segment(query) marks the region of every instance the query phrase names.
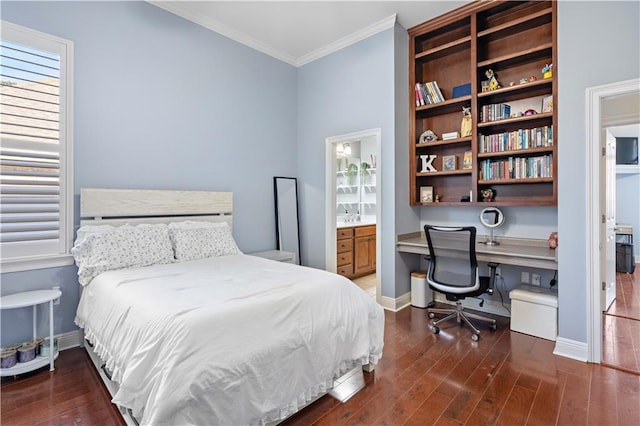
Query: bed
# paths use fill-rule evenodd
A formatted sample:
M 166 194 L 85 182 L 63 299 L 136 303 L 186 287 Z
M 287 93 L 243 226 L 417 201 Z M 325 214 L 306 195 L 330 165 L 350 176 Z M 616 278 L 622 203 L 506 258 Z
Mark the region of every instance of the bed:
M 81 214 L 83 218 L 74 249 L 82 291 L 75 322 L 84 330 L 87 350 L 128 424 L 277 424 L 324 394 L 335 390 L 335 385 L 364 367 L 371 370 L 383 354 L 384 311 L 372 298 L 344 277 L 321 270 L 266 259 L 241 253 L 231 235 L 232 194 L 192 191 L 162 191 L 83 189 L 81 193 Z

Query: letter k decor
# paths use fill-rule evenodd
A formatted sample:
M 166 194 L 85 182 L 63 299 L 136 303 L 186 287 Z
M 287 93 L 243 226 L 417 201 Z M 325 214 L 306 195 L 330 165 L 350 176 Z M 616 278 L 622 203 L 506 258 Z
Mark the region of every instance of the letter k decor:
M 435 172 L 437 171 L 433 165 L 433 161 L 436 159 L 437 155 L 420 155 L 420 157 L 422 161 L 422 168 L 421 172 Z

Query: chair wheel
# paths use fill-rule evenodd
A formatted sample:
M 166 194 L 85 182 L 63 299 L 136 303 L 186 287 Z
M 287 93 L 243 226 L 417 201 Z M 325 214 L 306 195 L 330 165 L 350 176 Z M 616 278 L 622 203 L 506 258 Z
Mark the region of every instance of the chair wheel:
M 429 312 L 428 315 L 429 318 L 431 319 L 435 318 L 435 314 L 433 312 Z
M 432 324 L 431 329 L 434 335 L 435 334 L 439 334 L 440 330 L 438 326 L 433 325 Z
M 472 336 L 472 340 L 477 342 L 478 340 L 479 342 L 480 336 L 479 334 L 475 334 L 475 332 Z
M 490 328 L 492 331 L 496 331 L 497 330 L 497 326 L 496 324 L 492 324 L 491 323 Z

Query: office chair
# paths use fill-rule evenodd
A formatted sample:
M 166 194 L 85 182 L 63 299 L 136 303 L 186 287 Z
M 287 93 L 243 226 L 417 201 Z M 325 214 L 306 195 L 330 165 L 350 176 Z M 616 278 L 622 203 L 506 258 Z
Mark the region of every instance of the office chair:
M 491 330 L 496 330 L 496 320 L 464 311 L 461 301 L 467 297 L 478 297 L 484 293 L 493 294 L 497 263 L 489 263 L 490 271 L 490 277 L 479 276 L 476 254 L 476 228 L 472 226 L 464 227 L 433 226 L 425 224 L 424 228 L 429 250 L 429 262 L 426 280 L 430 288 L 444 294 L 447 300 L 456 302 L 455 308 L 450 309 L 428 308 L 428 315 L 431 319 L 435 318 L 435 314 L 447 314 L 445 317 L 432 321 L 430 327 L 434 334 L 438 334 L 440 330 L 438 325 L 444 321 L 455 318 L 459 324 L 466 323 L 473 329 L 472 339 L 477 342 L 480 337 L 480 331 L 469 319 L 474 319 L 489 322 Z M 484 300 L 482 298 L 479 306 L 483 305 Z

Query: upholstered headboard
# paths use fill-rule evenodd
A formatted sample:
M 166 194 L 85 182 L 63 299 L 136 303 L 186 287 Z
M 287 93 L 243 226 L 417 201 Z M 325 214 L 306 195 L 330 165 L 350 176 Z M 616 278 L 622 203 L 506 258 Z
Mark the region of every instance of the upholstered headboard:
M 227 222 L 232 228 L 233 192 L 227 192 L 157 190 L 81 188 L 80 207 L 81 225 L 96 224 L 122 225 L 128 223 L 132 224 L 141 223 L 165 223 L 186 220 L 193 220 L 215 222 Z

